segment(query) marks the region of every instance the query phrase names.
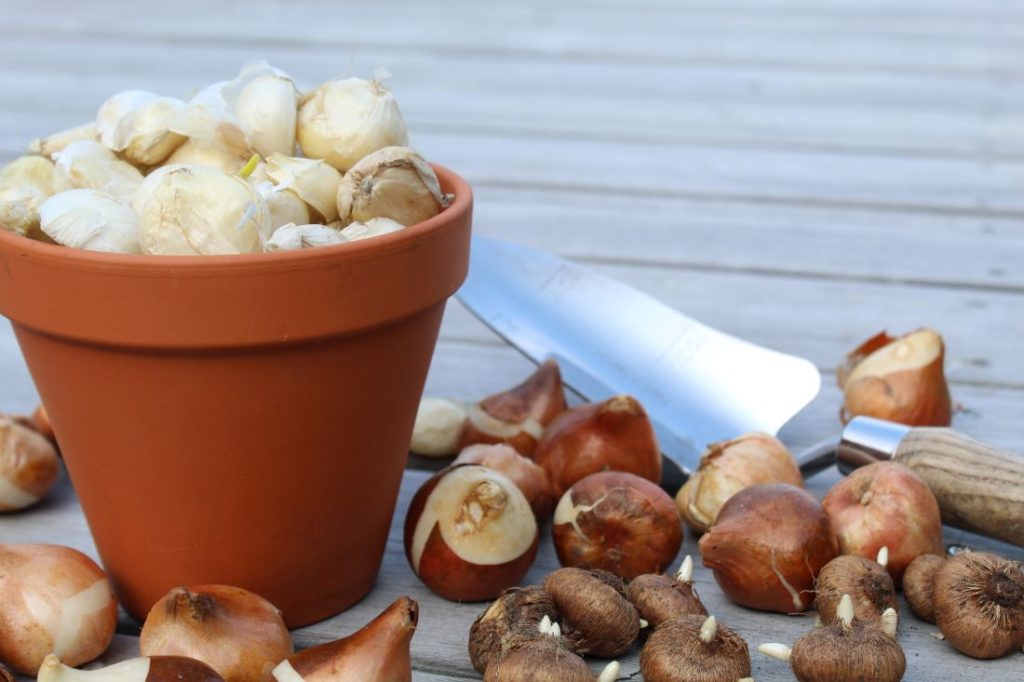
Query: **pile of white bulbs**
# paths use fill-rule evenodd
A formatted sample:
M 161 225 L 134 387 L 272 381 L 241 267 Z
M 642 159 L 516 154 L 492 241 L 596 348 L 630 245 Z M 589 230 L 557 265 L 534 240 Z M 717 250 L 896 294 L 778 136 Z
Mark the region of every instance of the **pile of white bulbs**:
M 233 254 L 318 247 L 385 234 L 434 216 L 450 203 L 429 163 L 407 146 L 409 135 L 394 97 L 379 76 L 369 81 L 356 78 L 333 79 L 302 96 L 290 76 L 262 61 L 246 65 L 234 80 L 213 83 L 187 101 L 136 90 L 117 93 L 101 105 L 94 122 L 31 143 L 30 153 L 0 169 L 0 226 L 21 235 L 66 246 L 100 251 L 162 255 Z

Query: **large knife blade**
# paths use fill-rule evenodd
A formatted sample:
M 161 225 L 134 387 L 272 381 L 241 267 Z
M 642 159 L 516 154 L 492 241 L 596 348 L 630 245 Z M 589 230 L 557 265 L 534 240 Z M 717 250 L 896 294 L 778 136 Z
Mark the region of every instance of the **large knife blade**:
M 820 374 L 814 365 L 805 359 L 770 350 L 710 328 L 644 293 L 586 267 L 541 250 L 474 235 L 469 276 L 456 297 L 484 323 L 537 363 L 551 357 L 560 362 L 565 383 L 584 397 L 597 401 L 619 393 L 631 393 L 645 406 L 655 426 L 664 453 L 687 472 L 695 470 L 705 445 L 753 430 L 774 434 L 815 397 L 820 388 Z

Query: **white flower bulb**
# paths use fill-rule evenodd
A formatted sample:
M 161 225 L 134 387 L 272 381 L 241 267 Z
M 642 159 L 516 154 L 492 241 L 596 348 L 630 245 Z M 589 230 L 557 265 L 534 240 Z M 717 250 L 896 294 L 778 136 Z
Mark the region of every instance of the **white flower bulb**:
M 370 238 L 397 231 L 403 229 L 403 225 L 393 220 L 386 218 L 373 218 L 364 223 L 360 222 L 352 223 L 341 230 L 341 234 L 350 241 L 353 241 Z
M 130 207 L 125 205 L 112 195 L 91 189 L 74 189 L 56 195 L 46 200 L 40 208 L 41 230 L 56 242 L 65 246 L 90 250 L 121 253 L 139 253 L 138 217 Z
M 141 172 L 129 163 L 121 160 L 112 152 L 100 143 L 90 140 L 80 140 L 68 145 L 54 156 L 55 164 L 54 186 L 57 193 L 73 189 L 94 189 L 111 195 L 123 203 L 128 203 L 143 180 Z
M 100 140 L 107 148 L 120 153 L 134 164 L 142 166 L 152 166 L 164 161 L 173 151 L 185 141 L 185 137 L 168 129 L 173 116 L 187 105 L 177 98 L 163 97 L 147 91 L 130 90 L 116 94 L 104 102 L 97 115 L 96 125 Z
M 246 64 L 238 76 L 222 88 L 222 96 L 228 108 L 240 122 L 255 151 L 265 157 L 275 153 L 293 155 L 295 147 L 297 110 L 299 94 L 292 79 L 284 72 L 271 66 L 266 61 L 257 61 Z
M 268 206 L 258 191 L 243 179 L 206 166 L 196 165 L 181 165 L 161 168 L 152 183 L 145 181 L 133 201 L 133 205 L 141 205 L 140 240 L 143 253 L 159 255 L 194 255 L 198 254 L 221 255 L 258 252 L 269 235 L 271 221 Z
M 39 225 L 39 208 L 44 201 L 54 193 L 54 164 L 49 160 L 41 156 L 23 156 L 6 165 L 0 172 L 0 227 L 24 236 L 37 229 Z
M 221 149 L 226 153 L 247 157 L 251 154 L 249 142 L 237 118 L 225 109 L 205 104 L 190 104 L 175 112 L 168 124 L 170 131 L 186 137 L 191 141 L 204 143 Z M 171 163 L 169 158 L 165 163 Z
M 326 226 L 317 224 L 286 224 L 276 229 L 266 244 L 266 251 L 287 251 L 326 246 L 343 243 L 349 241 L 336 230 Z
M 256 182 L 252 183 L 266 202 L 271 216 L 271 230 L 275 230 L 287 224 L 304 225 L 310 223 L 310 216 L 309 205 L 290 190 L 275 186 L 269 182 Z
M 33 140 L 29 145 L 29 153 L 38 154 L 52 159 L 55 154 L 61 151 L 74 142 L 85 140 L 98 140 L 98 134 L 95 122 L 90 122 L 71 129 L 61 131 L 44 138 Z
M 249 157 L 246 153 L 234 153 L 224 146 L 208 143 L 195 139 L 189 139 L 181 146 L 166 160 L 164 165 L 175 165 L 192 164 L 208 166 L 228 173 L 235 174 L 244 167 Z
M 298 141 L 306 157 L 324 160 L 342 172 L 346 171 L 362 158 L 380 148 L 408 143 L 407 129 L 393 94 L 379 79 L 368 81 L 357 78 L 345 78 L 328 81 L 306 95 L 300 105 L 298 117 Z
M 286 188 L 297 195 L 318 213 L 326 223 L 337 219 L 337 197 L 338 187 L 342 176 L 336 169 L 321 160 L 292 157 L 275 153 L 266 158 L 266 174 L 280 187 Z
M 405 147 L 385 147 L 362 159 L 346 173 L 338 187 L 337 202 L 339 218 L 343 223 L 362 222 L 378 217 L 386 217 L 405 225 L 412 225 L 434 216 L 449 204 L 450 198 L 442 193 L 438 179 L 430 165 L 417 152 Z

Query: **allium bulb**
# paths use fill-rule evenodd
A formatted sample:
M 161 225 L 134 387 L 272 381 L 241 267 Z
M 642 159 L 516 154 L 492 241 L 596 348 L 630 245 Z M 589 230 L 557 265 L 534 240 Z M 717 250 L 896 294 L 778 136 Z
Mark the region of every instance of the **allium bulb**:
M 342 176 L 336 169 L 321 160 L 292 157 L 274 152 L 266 158 L 266 172 L 276 185 L 294 193 L 315 210 L 326 223 L 338 218 L 336 197 Z
M 344 173 L 366 156 L 384 147 L 408 144 L 408 136 L 406 127 L 394 96 L 379 77 L 369 81 L 353 77 L 327 81 L 303 97 L 298 112 L 298 141 L 306 157 L 324 160 Z
M 58 193 L 74 189 L 92 189 L 112 196 L 122 203 L 128 203 L 143 180 L 143 174 L 131 164 L 121 160 L 105 146 L 92 140 L 82 140 L 70 144 L 63 150 L 55 154 L 54 190 Z
M 261 60 L 246 64 L 234 80 L 224 85 L 221 94 L 229 109 L 239 121 L 254 150 L 265 157 L 275 153 L 293 155 L 295 148 L 297 110 L 299 94 L 292 79 L 284 72 L 271 66 L 266 62 Z
M 257 190 L 243 179 L 206 166 L 184 165 L 164 168 L 153 182 L 143 182 L 132 205 L 141 204 L 140 241 L 143 253 L 155 255 L 223 255 L 259 252 L 270 233 L 271 217 L 266 203 Z
M 152 166 L 164 161 L 173 151 L 185 141 L 185 137 L 170 130 L 170 124 L 175 114 L 186 107 L 184 102 L 175 98 L 163 97 L 151 92 L 136 90 L 128 90 L 116 94 L 105 101 L 98 111 L 96 125 L 100 140 L 107 148 L 120 153 L 131 162 L 140 166 Z
M 338 186 L 337 205 L 339 218 L 345 224 L 381 217 L 389 218 L 407 226 L 421 222 L 437 214 L 450 203 L 450 198 L 442 192 L 436 173 L 421 155 L 409 148 L 392 146 L 381 149 L 365 157 L 348 170 Z
M 341 234 L 350 241 L 353 241 L 370 238 L 387 234 L 404 229 L 403 225 L 393 220 L 386 218 L 374 218 L 363 222 L 358 222 L 350 224 L 341 229 Z
M 0 228 L 23 235 L 39 229 L 39 208 L 44 201 L 54 193 L 54 164 L 49 160 L 40 156 L 22 156 L 0 169 Z
M 90 122 L 82 125 L 55 133 L 44 138 L 36 139 L 29 144 L 28 151 L 33 154 L 37 154 L 52 159 L 53 155 L 65 149 L 69 144 L 82 140 L 89 140 L 96 141 L 98 134 L 95 122 Z
M 139 220 L 132 208 L 120 202 L 113 196 L 93 189 L 75 189 L 55 195 L 44 202 L 40 208 L 41 230 L 56 242 L 65 246 L 90 250 L 120 253 L 139 253 Z
M 317 224 L 287 224 L 276 229 L 266 243 L 265 251 L 283 251 L 296 250 L 341 244 L 347 241 L 338 231 L 332 228 Z

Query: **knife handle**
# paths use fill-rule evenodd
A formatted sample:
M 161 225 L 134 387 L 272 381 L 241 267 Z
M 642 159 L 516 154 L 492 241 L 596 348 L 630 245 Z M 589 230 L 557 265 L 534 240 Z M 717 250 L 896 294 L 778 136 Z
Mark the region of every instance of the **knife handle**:
M 917 427 L 909 430 L 897 447 L 892 459 L 911 468 L 928 484 L 938 501 L 943 523 L 1006 541 L 1024 547 L 1024 458 L 995 448 L 948 428 Z

